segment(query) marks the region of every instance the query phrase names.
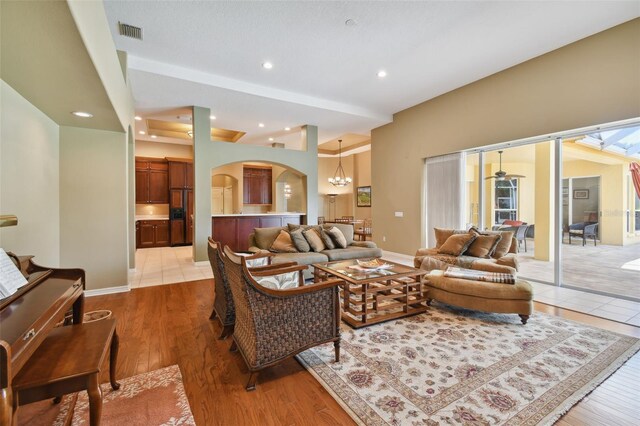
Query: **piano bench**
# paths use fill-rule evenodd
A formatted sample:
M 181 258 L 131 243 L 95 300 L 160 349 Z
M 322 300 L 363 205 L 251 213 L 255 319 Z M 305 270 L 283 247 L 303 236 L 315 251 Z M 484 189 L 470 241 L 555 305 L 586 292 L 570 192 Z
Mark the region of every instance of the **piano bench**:
M 102 405 L 102 392 L 99 385 L 100 374 L 108 349 L 110 353 L 110 382 L 112 389 L 117 390 L 120 386 L 115 380 L 115 373 L 119 341 L 116 331 L 116 323 L 115 318 L 99 321 L 55 328 L 47 337 L 14 378 L 12 385 L 14 393 L 14 412 L 18 406 L 50 398 L 60 397 L 66 394 L 87 390 L 89 396 L 90 414 L 90 426 L 96 426 L 100 424 Z

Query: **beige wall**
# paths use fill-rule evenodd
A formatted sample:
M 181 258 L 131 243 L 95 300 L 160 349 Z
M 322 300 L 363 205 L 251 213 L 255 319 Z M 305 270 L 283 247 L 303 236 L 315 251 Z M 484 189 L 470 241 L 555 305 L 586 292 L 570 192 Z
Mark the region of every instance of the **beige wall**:
M 1 114 L 0 157 L 0 214 L 12 214 L 17 215 L 19 222 L 17 227 L 0 228 L 0 247 L 21 255 L 34 255 L 38 264 L 55 267 L 60 263 L 60 243 L 59 166 L 59 126 L 25 99 L 5 82 L 0 80 L 0 110 Z
M 376 230 L 374 239 L 383 249 L 412 255 L 425 242 L 421 231 L 424 221 L 421 216 L 423 168 L 424 158 L 476 147 L 636 117 L 640 117 L 640 18 L 564 47 L 395 114 L 393 123 L 372 130 L 372 186 L 374 190 L 373 219 Z M 404 211 L 404 218 L 395 218 L 393 211 Z
M 136 140 L 135 147 L 135 155 L 137 156 L 157 158 L 171 157 L 193 159 L 193 148 L 191 145 L 187 145 L 164 143 L 151 142 L 147 141 Z
M 357 187 L 362 186 L 371 186 L 371 151 L 367 151 L 365 152 L 354 155 L 354 181 L 353 194 L 355 202 L 355 213 L 354 215 L 356 219 L 364 219 L 371 218 L 371 207 L 357 207 Z M 374 200 L 375 195 L 372 191 L 372 204 Z
M 127 141 L 124 133 L 61 126 L 60 131 L 60 264 L 64 267 L 81 267 L 87 272 L 87 289 L 92 290 L 104 288 L 126 286 L 128 269 L 127 234 L 127 194 L 126 187 L 127 165 Z

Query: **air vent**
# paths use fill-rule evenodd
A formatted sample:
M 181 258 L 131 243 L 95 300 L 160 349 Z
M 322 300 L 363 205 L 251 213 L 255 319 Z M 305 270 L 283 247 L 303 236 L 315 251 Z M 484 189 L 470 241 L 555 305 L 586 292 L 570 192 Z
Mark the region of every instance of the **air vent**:
M 142 28 L 134 26 L 120 22 L 118 22 L 119 31 L 120 35 L 140 40 L 142 40 Z

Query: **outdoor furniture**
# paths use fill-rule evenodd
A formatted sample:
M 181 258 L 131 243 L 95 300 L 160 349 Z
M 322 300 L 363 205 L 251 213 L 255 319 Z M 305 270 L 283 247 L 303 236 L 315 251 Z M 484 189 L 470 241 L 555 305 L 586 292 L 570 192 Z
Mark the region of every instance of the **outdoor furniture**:
M 514 236 L 516 239 L 518 243 L 518 248 L 520 248 L 521 241 L 522 242 L 524 242 L 524 251 L 527 252 L 527 240 L 526 242 L 527 233 L 529 226 L 527 225 L 519 225 L 521 226 L 517 226 L 515 232 Z
M 438 270 L 432 270 L 427 277 L 429 305 L 432 299 L 443 303 L 474 310 L 493 313 L 514 313 L 520 316 L 522 324 L 526 324 L 533 310 L 533 290 L 530 284 L 525 280 L 517 279 L 515 284 L 507 284 L 448 277 L 444 277 L 444 271 Z
M 334 276 L 344 281 L 341 291 L 343 307 L 342 319 L 352 327 L 358 328 L 390 320 L 421 313 L 427 310 L 427 297 L 424 279 L 426 271 L 388 261 L 379 260 L 392 266 L 388 269 L 366 269 L 358 266 L 357 260 L 353 260 L 320 263 L 314 264 L 314 281 L 318 282 Z
M 225 246 L 224 263 L 234 302 L 236 318 L 231 351 L 239 350 L 250 372 L 250 376 L 246 387 L 247 391 L 255 389 L 258 371 L 276 364 L 309 348 L 328 342 L 334 342 L 335 360 L 339 362 L 340 344 L 340 310 L 338 294 L 338 287 L 342 281 L 334 279 L 314 284 L 280 290 L 263 286 L 255 279 L 298 272 L 307 267 L 303 265 L 290 266 L 277 268 L 282 265 L 270 265 L 250 271 L 245 258 L 237 255 Z
M 585 246 L 587 238 L 592 238 L 594 242 L 594 245 L 598 245 L 596 241 L 598 233 L 598 222 L 580 222 L 572 224 L 565 228 L 565 232 L 568 234 L 569 244 L 571 244 L 571 240 L 572 236 L 577 237 L 582 239 L 582 245 Z

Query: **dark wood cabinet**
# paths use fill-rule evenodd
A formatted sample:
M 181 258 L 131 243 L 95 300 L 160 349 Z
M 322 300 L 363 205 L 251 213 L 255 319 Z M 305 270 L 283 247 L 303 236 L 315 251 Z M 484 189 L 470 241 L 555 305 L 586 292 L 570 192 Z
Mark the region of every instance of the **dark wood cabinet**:
M 302 216 L 298 215 L 275 215 L 270 215 L 252 216 L 248 215 L 236 216 L 220 216 L 212 217 L 212 238 L 223 245 L 228 245 L 233 251 L 245 251 L 249 249 L 248 239 L 249 235 L 254 231 L 254 228 L 261 227 L 285 226 L 289 223 L 296 224 L 302 224 Z
M 186 190 L 186 214 L 185 221 L 186 219 L 185 242 L 187 244 L 192 244 L 193 240 L 193 215 L 194 195 L 192 190 Z
M 140 157 L 136 157 L 135 167 L 136 189 L 136 204 L 167 204 L 169 201 L 169 186 L 168 163 L 163 159 L 157 159 Z
M 169 189 L 193 189 L 194 184 L 193 165 L 191 162 L 183 161 L 173 161 L 170 159 L 168 163 L 169 173 Z
M 243 202 L 246 204 L 272 204 L 272 168 L 243 167 Z
M 136 222 L 136 240 L 137 248 L 163 247 L 169 245 L 169 220 L 143 220 Z

